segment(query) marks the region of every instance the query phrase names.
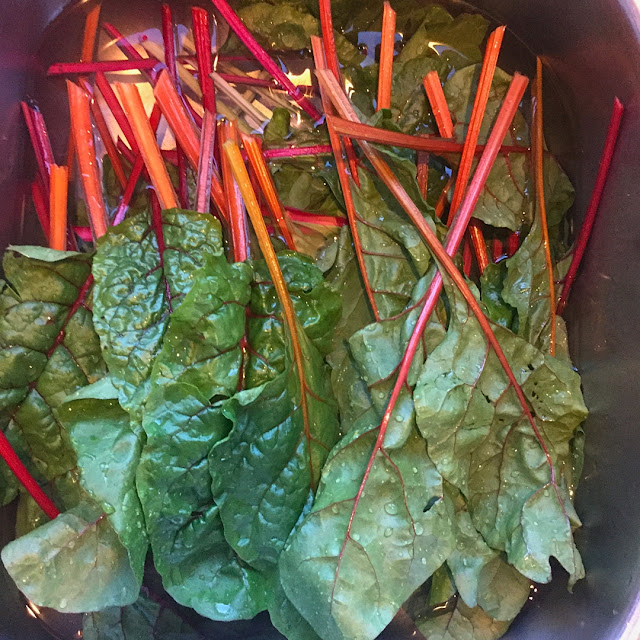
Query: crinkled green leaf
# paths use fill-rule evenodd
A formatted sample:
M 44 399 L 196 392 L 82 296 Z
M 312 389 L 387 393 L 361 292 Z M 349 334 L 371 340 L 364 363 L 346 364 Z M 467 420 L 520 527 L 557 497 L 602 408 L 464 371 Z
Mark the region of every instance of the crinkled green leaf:
M 3 427 L 9 440 L 38 479 L 52 480 L 75 467 L 75 456 L 66 433 L 55 413 L 67 395 L 100 378 L 105 372 L 98 339 L 93 327 L 91 311 L 91 255 L 66 252 L 57 253 L 37 247 L 18 247 L 5 253 L 3 267 L 10 286 L 5 284 L 0 293 L 0 407 Z M 15 497 L 17 488 L 4 462 L 0 462 L 4 480 L 0 493 L 3 503 Z
M 136 602 L 124 608 L 108 608 L 101 611 L 83 614 L 83 640 L 203 640 L 203 636 L 197 632 L 177 614 L 169 608 L 147 596 L 143 590 Z
M 137 485 L 145 515 L 156 568 L 161 575 L 165 589 L 180 604 L 194 608 L 201 615 L 218 620 L 249 619 L 265 608 L 267 602 L 266 583 L 257 572 L 241 563 L 225 539 L 219 512 L 211 493 L 208 457 L 211 447 L 228 433 L 230 425 L 217 406 L 212 406 L 197 388 L 180 382 L 157 387 L 148 401 L 143 424 L 147 438 L 137 476 Z
M 119 405 L 117 400 L 118 392 L 107 377 L 71 397 L 62 407 L 60 413 L 62 422 L 69 433 L 78 458 L 81 485 L 104 511 L 128 552 L 132 568 L 141 584 L 148 545 L 142 509 L 135 485 L 135 475 L 142 447 L 141 434 L 132 431 L 128 414 Z
M 128 554 L 106 515 L 97 505 L 91 502 L 82 502 L 78 506 L 26 535 L 8 544 L 2 551 L 2 560 L 9 574 L 28 599 L 40 606 L 53 608 L 63 612 L 74 613 L 96 610 L 111 606 L 124 606 L 136 601 L 140 586 L 138 579 L 131 567 Z
M 319 479 L 321 470 L 329 451 L 337 439 L 339 426 L 334 403 L 331 398 L 328 371 L 319 353 L 307 339 L 299 327 L 298 336 L 305 367 L 300 373 L 292 354 L 293 345 L 287 344 L 284 372 L 262 386 L 239 393 L 224 405 L 224 412 L 234 424 L 229 436 L 214 446 L 211 457 L 214 499 L 219 506 L 226 537 L 242 559 L 261 570 L 268 570 L 276 566 L 281 550 Z
M 493 350 L 488 347 L 481 329 L 457 291 L 447 286 L 447 294 L 452 310 L 447 336 L 428 358 L 414 394 L 419 428 L 428 442 L 430 456 L 444 477 L 465 494 L 474 525 L 492 548 L 506 551 L 509 562 L 528 578 L 546 583 L 551 579 L 550 556 L 556 557 L 575 580 L 583 575 L 583 567 L 572 538 L 572 528 L 579 524 L 557 467 L 557 456 L 564 454 L 575 431 L 587 414 L 582 397 L 579 377 L 566 363 L 545 354 L 505 329 L 494 325 L 494 331 L 531 406 L 536 424 L 553 461 L 553 468 L 548 464 L 541 446 Z
M 377 437 L 377 428 L 365 425 L 349 433 L 334 449 L 324 469 L 318 495 L 310 513 L 292 535 L 280 560 L 281 579 L 286 594 L 319 635 L 328 640 L 374 638 L 386 627 L 405 600 L 446 560 L 454 545 L 451 524 L 452 515 L 442 497 L 442 480 L 427 456 L 425 442 L 415 432 L 401 448 L 392 451 L 380 450 L 375 454 L 367 480 L 356 507 L 355 501 Z
M 114 383 L 120 392 L 120 403 L 138 420 L 142 406 L 149 392 L 149 378 L 154 359 L 161 347 L 171 313 L 191 287 L 194 274 L 208 258 L 222 255 L 222 242 L 219 224 L 212 216 L 177 210 L 162 211 L 162 225 L 165 248 L 164 255 L 160 256 L 157 239 L 146 213 L 140 214 L 109 230 L 100 240 L 93 267 L 96 284 L 95 289 L 94 322 L 101 341 L 103 353 Z
M 254 263 L 254 278 L 247 322 L 247 336 L 250 347 L 245 373 L 247 389 L 257 386 L 274 378 L 285 370 L 285 332 L 281 318 L 280 305 L 265 263 L 261 260 Z M 331 350 L 335 327 L 340 318 L 342 306 L 341 295 L 324 282 L 320 271 L 307 256 L 287 251 L 278 253 L 278 259 L 297 317 L 313 345 L 324 355 Z

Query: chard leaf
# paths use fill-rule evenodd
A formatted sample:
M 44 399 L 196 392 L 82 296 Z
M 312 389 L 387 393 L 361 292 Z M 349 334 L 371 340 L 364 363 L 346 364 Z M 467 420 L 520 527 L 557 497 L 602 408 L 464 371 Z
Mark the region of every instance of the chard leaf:
M 270 618 L 273 626 L 289 640 L 321 640 L 319 636 L 286 596 L 280 580 L 276 579 L 274 582 L 272 600 L 269 607 Z
M 137 474 L 138 489 L 144 510 L 156 568 L 162 577 L 164 589 L 180 604 L 194 608 L 200 614 L 216 620 L 250 619 L 266 607 L 266 583 L 258 573 L 241 563 L 225 539 L 218 509 L 211 494 L 208 455 L 212 445 L 227 434 L 230 425 L 218 407 L 214 406 L 193 386 L 181 383 L 172 383 L 155 389 L 148 402 L 143 425 L 148 438 Z
M 162 211 L 162 227 L 164 251 L 160 256 L 158 239 L 152 229 L 150 219 L 146 213 L 140 214 L 109 230 L 100 240 L 93 267 L 96 284 L 95 293 L 94 322 L 99 335 L 104 356 L 114 383 L 120 393 L 120 402 L 136 420 L 140 418 L 141 408 L 149 392 L 149 378 L 155 357 L 161 348 L 171 313 L 191 287 L 194 273 L 211 257 L 222 256 L 222 242 L 219 224 L 214 218 L 197 213 L 177 210 Z
M 281 309 L 270 275 L 263 260 L 253 262 L 254 278 L 247 322 L 247 335 L 250 347 L 245 373 L 247 389 L 271 380 L 284 371 L 286 358 L 285 331 L 280 315 Z M 321 272 L 307 256 L 288 251 L 278 253 L 278 260 L 297 316 L 307 336 L 316 348 L 323 354 L 330 351 L 334 335 L 334 330 L 342 311 L 341 296 L 324 282 Z
M 323 464 L 330 449 L 337 439 L 339 425 L 330 392 L 328 375 L 320 355 L 300 329 L 297 334 L 305 368 L 300 372 L 292 352 L 296 347 L 288 336 L 284 373 L 262 386 L 238 393 L 224 405 L 224 413 L 234 424 L 227 438 L 213 447 L 210 467 L 213 480 L 214 499 L 219 506 L 227 540 L 243 560 L 263 571 L 269 571 L 276 566 L 281 550 L 317 484 Z
M 484 305 L 487 312 L 487 316 L 492 322 L 509 329 L 511 329 L 515 310 L 511 305 L 507 303 L 503 297 L 504 284 L 507 274 L 507 270 L 505 262 L 497 264 L 490 263 L 485 269 L 480 279 L 481 300 Z
M 144 519 L 135 484 L 135 476 L 142 446 L 140 433 L 134 433 L 131 428 L 128 414 L 119 405 L 117 399 L 118 392 L 107 377 L 72 396 L 63 406 L 60 412 L 63 424 L 69 433 L 78 458 L 81 484 L 95 502 L 106 513 L 111 524 L 128 552 L 132 569 L 141 584 L 148 544 L 144 526 Z
M 415 602 L 419 600 L 424 600 L 424 595 L 418 592 L 409 602 L 407 606 L 421 634 L 430 640 L 496 640 L 506 633 L 510 625 L 510 621 L 497 621 L 485 613 L 480 607 L 470 608 L 459 598 L 443 612 L 434 613 L 431 607 L 425 606 L 424 602 Z
M 363 479 L 374 449 L 378 429 L 365 423 L 347 435 L 333 450 L 324 468 L 318 494 L 310 513 L 292 535 L 280 559 L 281 580 L 287 596 L 322 638 L 337 640 L 344 638 L 374 638 L 386 627 L 405 600 L 446 560 L 454 545 L 451 524 L 452 513 L 442 497 L 442 480 L 427 455 L 425 442 L 414 432 L 401 448 L 390 451 L 378 449 L 363 485 Z
M 111 606 L 125 606 L 135 601 L 138 595 L 140 583 L 131 566 L 128 554 L 105 513 L 94 503 L 85 501 L 23 537 L 9 543 L 2 551 L 1 557 L 7 571 L 26 596 L 39 606 L 53 608 L 63 612 L 74 613 L 96 610 Z
M 575 431 L 587 414 L 581 394 L 579 376 L 565 363 L 541 352 L 527 342 L 498 326 L 493 329 L 532 409 L 539 434 L 533 432 L 494 352 L 487 345 L 476 320 L 470 316 L 466 303 L 454 289 L 447 285 L 446 290 L 452 310 L 447 336 L 427 360 L 414 394 L 419 428 L 428 442 L 429 454 L 444 478 L 460 490 L 467 499 L 469 512 L 476 528 L 492 548 L 506 551 L 508 559 L 522 574 L 537 582 L 548 582 L 551 578 L 550 557 L 555 556 L 571 575 L 572 582 L 583 576 L 583 568 L 571 531 L 579 522 L 557 469 L 558 455 L 564 454 Z M 543 447 L 550 453 L 547 460 Z
M 94 330 L 91 311 L 91 255 L 66 252 L 57 253 L 37 247 L 18 247 L 5 253 L 3 267 L 10 286 L 5 283 L 0 290 L 0 411 L 2 427 L 11 443 L 38 480 L 51 481 L 75 467 L 75 457 L 66 432 L 58 420 L 57 410 L 68 394 L 99 379 L 105 374 L 98 338 Z M 14 498 L 17 492 L 17 483 L 3 461 L 0 465 L 0 496 L 2 504 Z
M 496 620 L 509 621 L 516 617 L 529 597 L 530 591 L 530 581 L 519 573 L 515 568 L 505 562 L 499 553 L 491 549 L 477 531 L 467 510 L 459 510 L 455 518 L 455 527 L 457 543 L 447 562 L 456 586 L 463 601 L 470 608 L 480 606 L 485 613 Z
M 197 632 L 178 615 L 169 608 L 145 595 L 144 589 L 135 603 L 123 608 L 112 607 L 97 612 L 85 613 L 83 617 L 83 640 L 204 640 L 202 635 Z
M 547 270 L 545 249 L 542 231 L 537 215 L 532 227 L 516 253 L 506 261 L 507 274 L 503 284 L 502 297 L 507 304 L 515 308 L 518 319 L 518 335 L 542 350 L 548 350 L 550 345 L 551 325 L 551 308 L 549 275 Z

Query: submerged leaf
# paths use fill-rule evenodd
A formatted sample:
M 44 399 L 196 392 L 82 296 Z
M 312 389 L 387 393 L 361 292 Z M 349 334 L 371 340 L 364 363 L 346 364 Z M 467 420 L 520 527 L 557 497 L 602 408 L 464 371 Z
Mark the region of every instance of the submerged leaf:
M 186 622 L 169 608 L 147 596 L 144 589 L 136 602 L 124 608 L 108 608 L 101 611 L 83 614 L 83 640 L 204 640 L 202 635 L 198 633 Z
M 141 584 L 131 567 L 128 554 L 105 513 L 92 502 L 82 502 L 78 506 L 17 540 L 10 542 L 2 551 L 2 560 L 9 574 L 26 596 L 38 606 L 53 608 L 63 612 L 74 613 L 96 610 L 111 606 L 124 606 L 136 601 Z
M 377 437 L 377 429 L 364 425 L 348 434 L 335 448 L 325 466 L 317 498 L 310 513 L 292 535 L 280 560 L 281 579 L 286 594 L 319 635 L 328 640 L 374 638 L 387 626 L 404 601 L 446 560 L 454 545 L 451 527 L 451 514 L 442 496 L 442 480 L 428 458 L 424 441 L 414 432 L 401 448 L 391 451 L 378 449 L 363 489 L 361 483 Z

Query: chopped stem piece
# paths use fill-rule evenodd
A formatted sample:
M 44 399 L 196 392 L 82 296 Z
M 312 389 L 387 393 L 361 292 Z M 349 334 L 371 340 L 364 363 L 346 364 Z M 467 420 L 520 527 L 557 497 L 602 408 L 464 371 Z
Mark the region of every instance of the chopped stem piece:
M 67 63 L 56 63 L 50 66 L 47 72 L 49 76 L 79 74 L 84 75 L 94 73 L 99 73 L 118 72 L 134 70 L 147 70 L 152 69 L 158 65 L 158 61 L 150 58 L 139 60 L 120 60 L 89 62 Z
M 389 2 L 385 0 L 383 12 L 380 53 L 377 100 L 377 110 L 391 108 L 391 92 L 393 72 L 393 61 L 395 40 L 396 20 L 396 13 L 391 7 Z
M 469 240 L 464 240 L 462 259 L 463 257 L 463 272 L 466 277 L 470 277 L 472 265 L 472 253 L 471 244 Z
M 311 146 L 290 147 L 275 149 L 268 149 L 263 151 L 263 156 L 268 160 L 275 160 L 279 159 L 303 156 L 307 156 L 328 155 L 332 154 L 332 149 L 330 145 L 315 145 Z
M 201 213 L 208 213 L 210 209 L 211 185 L 214 160 L 214 156 L 216 125 L 216 116 L 210 111 L 205 111 L 201 136 L 199 158 L 197 185 L 196 210 Z
M 11 445 L 4 433 L 0 432 L 0 455 L 10 469 L 19 481 L 38 505 L 50 519 L 54 519 L 61 513 L 52 501 L 44 492 L 24 465 Z
M 171 7 L 167 4 L 163 2 L 162 9 L 162 30 L 165 55 L 164 57 L 168 72 L 176 87 L 178 83 L 177 64 L 177 57 L 175 32 Z
M 505 26 L 500 26 L 489 37 L 481 70 L 477 90 L 469 123 L 467 129 L 467 133 L 459 166 L 450 209 L 449 223 L 454 218 L 465 195 L 472 168 L 475 151 L 486 109 L 505 30 Z
M 227 200 L 227 212 L 232 240 L 234 261 L 243 262 L 248 258 L 248 238 L 244 203 L 242 194 L 234 177 L 235 173 L 232 169 L 229 158 L 223 151 L 221 155 L 222 175 L 224 190 Z M 237 147 L 239 141 L 237 127 L 234 121 L 224 121 L 220 123 L 218 132 L 221 148 L 229 141 Z
M 243 136 L 243 145 L 248 157 L 251 169 L 262 191 L 281 235 L 290 249 L 297 251 L 296 247 L 283 206 L 279 198 L 273 179 L 262 154 L 260 139 L 250 136 Z
M 313 104 L 305 97 L 303 92 L 296 86 L 258 43 L 239 17 L 230 6 L 226 0 L 212 0 L 214 5 L 239 39 L 249 50 L 256 59 L 287 91 L 293 100 L 316 122 L 323 117 Z
M 128 118 L 152 183 L 156 191 L 162 209 L 178 208 L 177 198 L 157 143 L 155 134 L 147 116 L 137 87 L 131 84 L 117 83 L 116 88 L 120 96 L 126 114 Z
M 89 11 L 86 18 L 82 49 L 80 58 L 81 62 L 88 62 L 93 60 L 99 24 L 99 20 L 101 11 L 101 3 L 100 3 Z
M 504 255 L 504 249 L 503 244 L 498 238 L 494 238 L 491 243 L 492 251 L 492 261 L 497 264 L 503 259 Z
M 68 186 L 68 168 L 63 166 L 54 165 L 51 166 L 50 183 L 50 227 L 49 242 L 50 248 L 62 251 L 66 249 L 67 229 L 67 208 Z
M 435 207 L 435 214 L 438 219 L 442 219 L 445 209 L 448 203 L 448 196 L 455 182 L 452 176 L 448 181 L 441 193 Z
M 405 134 L 375 127 L 358 122 L 349 121 L 342 118 L 334 118 L 334 124 L 337 133 L 359 140 L 377 144 L 402 147 L 437 154 L 454 154 L 461 153 L 466 145 L 438 138 Z M 505 146 L 500 147 L 499 153 L 527 153 L 530 148 L 523 146 Z M 485 151 L 486 145 L 476 145 L 473 155 L 480 155 Z
M 93 89 L 88 81 L 81 79 L 81 85 L 90 97 L 90 107 L 93 118 L 111 163 L 115 175 L 123 190 L 126 186 L 127 180 L 119 153 L 114 142 L 103 114 L 93 95 Z
M 215 82 L 217 87 L 240 108 L 247 114 L 247 122 L 256 130 L 262 131 L 263 127 L 262 123 L 265 118 L 247 99 L 215 72 L 210 73 Z
M 123 221 L 136 188 L 138 181 L 143 173 L 145 164 L 142 155 L 139 154 L 135 159 L 127 185 L 113 219 L 113 225 L 119 224 Z M 150 123 L 155 136 L 161 117 L 161 111 L 156 103 L 150 117 Z
M 216 114 L 216 105 L 214 83 L 211 76 L 213 69 L 211 53 L 212 49 L 211 44 L 211 33 L 209 13 L 205 9 L 198 7 L 193 7 L 192 12 L 193 30 L 198 66 L 198 73 L 199 81 L 203 97 L 203 103 L 204 109 Z
M 420 192 L 423 198 L 426 199 L 428 190 L 428 170 L 429 154 L 422 151 L 418 151 L 416 160 L 417 164 L 417 181 Z
M 86 92 L 72 82 L 67 81 L 71 121 L 71 135 L 74 141 L 88 212 L 94 234 L 97 240 L 107 231 L 107 212 L 103 194 L 102 182 L 99 174 L 94 141 L 92 132 L 90 112 L 90 99 Z
M 482 229 L 482 222 L 473 219 L 469 224 L 469 233 L 475 254 L 480 274 L 481 276 L 489 264 L 489 259 L 487 251 L 486 242 Z
M 579 267 L 585 254 L 606 184 L 620 129 L 624 108 L 619 99 L 615 98 L 613 109 L 594 189 L 586 212 L 584 221 L 576 242 L 576 247 L 572 261 L 566 276 L 556 311 L 559 315 L 563 312 L 566 306 L 569 294 L 576 277 Z
M 50 230 L 50 220 L 49 211 L 47 203 L 47 194 L 45 194 L 42 184 L 42 179 L 38 178 L 31 183 L 31 190 L 33 202 L 38 219 L 44 234 L 48 241 Z
M 112 114 L 126 139 L 131 149 L 136 154 L 140 153 L 133 132 L 120 103 L 105 75 L 98 72 L 96 76 L 96 84 Z
M 513 232 L 509 234 L 507 241 L 507 257 L 511 257 L 517 252 L 519 248 L 519 244 L 520 240 L 518 232 Z
M 53 152 L 43 116 L 36 103 L 32 101 L 28 102 L 22 101 L 21 106 L 36 158 L 41 178 L 48 189 L 49 175 L 51 165 L 55 163 Z
M 200 142 L 192 122 L 176 89 L 167 73 L 161 72 L 158 77 L 154 90 L 154 94 L 163 114 L 175 136 L 179 145 L 185 153 L 193 169 L 198 170 L 200 153 Z M 211 198 L 223 217 L 225 217 L 227 208 L 224 193 L 217 173 L 212 166 Z
M 423 78 L 423 84 L 435 118 L 437 127 L 441 137 L 446 138 L 452 138 L 454 135 L 453 123 L 446 99 L 438 73 L 435 71 L 431 71 Z
M 342 217 L 323 215 L 304 211 L 290 207 L 285 207 L 285 209 L 292 221 L 303 224 L 314 224 L 324 226 L 330 226 L 341 227 L 346 225 L 348 221 Z
M 322 37 L 321 39 L 325 55 L 326 67 L 331 71 L 338 82 L 341 82 L 341 75 L 335 42 L 333 27 L 331 7 L 331 0 L 319 0 L 319 9 Z
M 543 108 L 543 73 L 541 60 L 538 56 L 537 61 L 536 77 L 533 84 L 533 92 L 534 102 L 532 146 L 535 182 L 536 202 L 542 234 L 549 286 L 550 303 L 550 338 L 549 351 L 551 355 L 555 356 L 556 338 L 556 304 L 555 283 L 548 228 L 544 180 L 544 131 Z

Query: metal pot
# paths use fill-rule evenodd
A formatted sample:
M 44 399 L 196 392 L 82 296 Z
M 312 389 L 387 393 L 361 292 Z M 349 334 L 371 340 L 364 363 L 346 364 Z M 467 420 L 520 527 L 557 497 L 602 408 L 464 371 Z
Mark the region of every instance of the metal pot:
M 588 575 L 569 595 L 562 577 L 541 592 L 514 624 L 507 637 L 513 640 L 637 640 L 640 633 L 640 482 L 637 474 L 640 440 L 635 413 L 639 389 L 640 344 L 636 322 L 640 315 L 640 222 L 636 222 L 640 205 L 640 48 L 640 5 L 631 0 L 475 0 L 474 5 L 507 25 L 533 52 L 542 55 L 566 90 L 578 152 L 569 162 L 578 194 L 576 212 L 584 212 L 594 180 L 613 98 L 617 94 L 627 107 L 620 140 L 593 238 L 568 313 L 572 352 L 583 377 L 586 400 L 591 412 L 587 425 L 587 456 L 584 479 L 577 495 L 577 509 L 585 524 L 577 537 Z M 40 66 L 36 55 L 40 35 L 67 3 L 63 0 L 12 0 L 0 4 L 0 138 L 3 150 L 0 165 L 0 202 L 6 203 L 0 221 L 0 247 L 41 241 L 35 221 L 23 218 L 25 153 L 28 147 L 18 103 L 31 88 Z M 36 621 L 26 615 L 24 602 L 0 568 L 0 640 L 52 638 Z M 244 627 L 241 635 L 218 628 L 215 637 L 267 637 L 262 623 Z M 12 510 L 0 510 L 0 545 L 12 537 Z M 160 0 L 130 3 L 137 14 L 145 4 L 160 5 Z M 408 637 L 399 624 L 386 637 Z

